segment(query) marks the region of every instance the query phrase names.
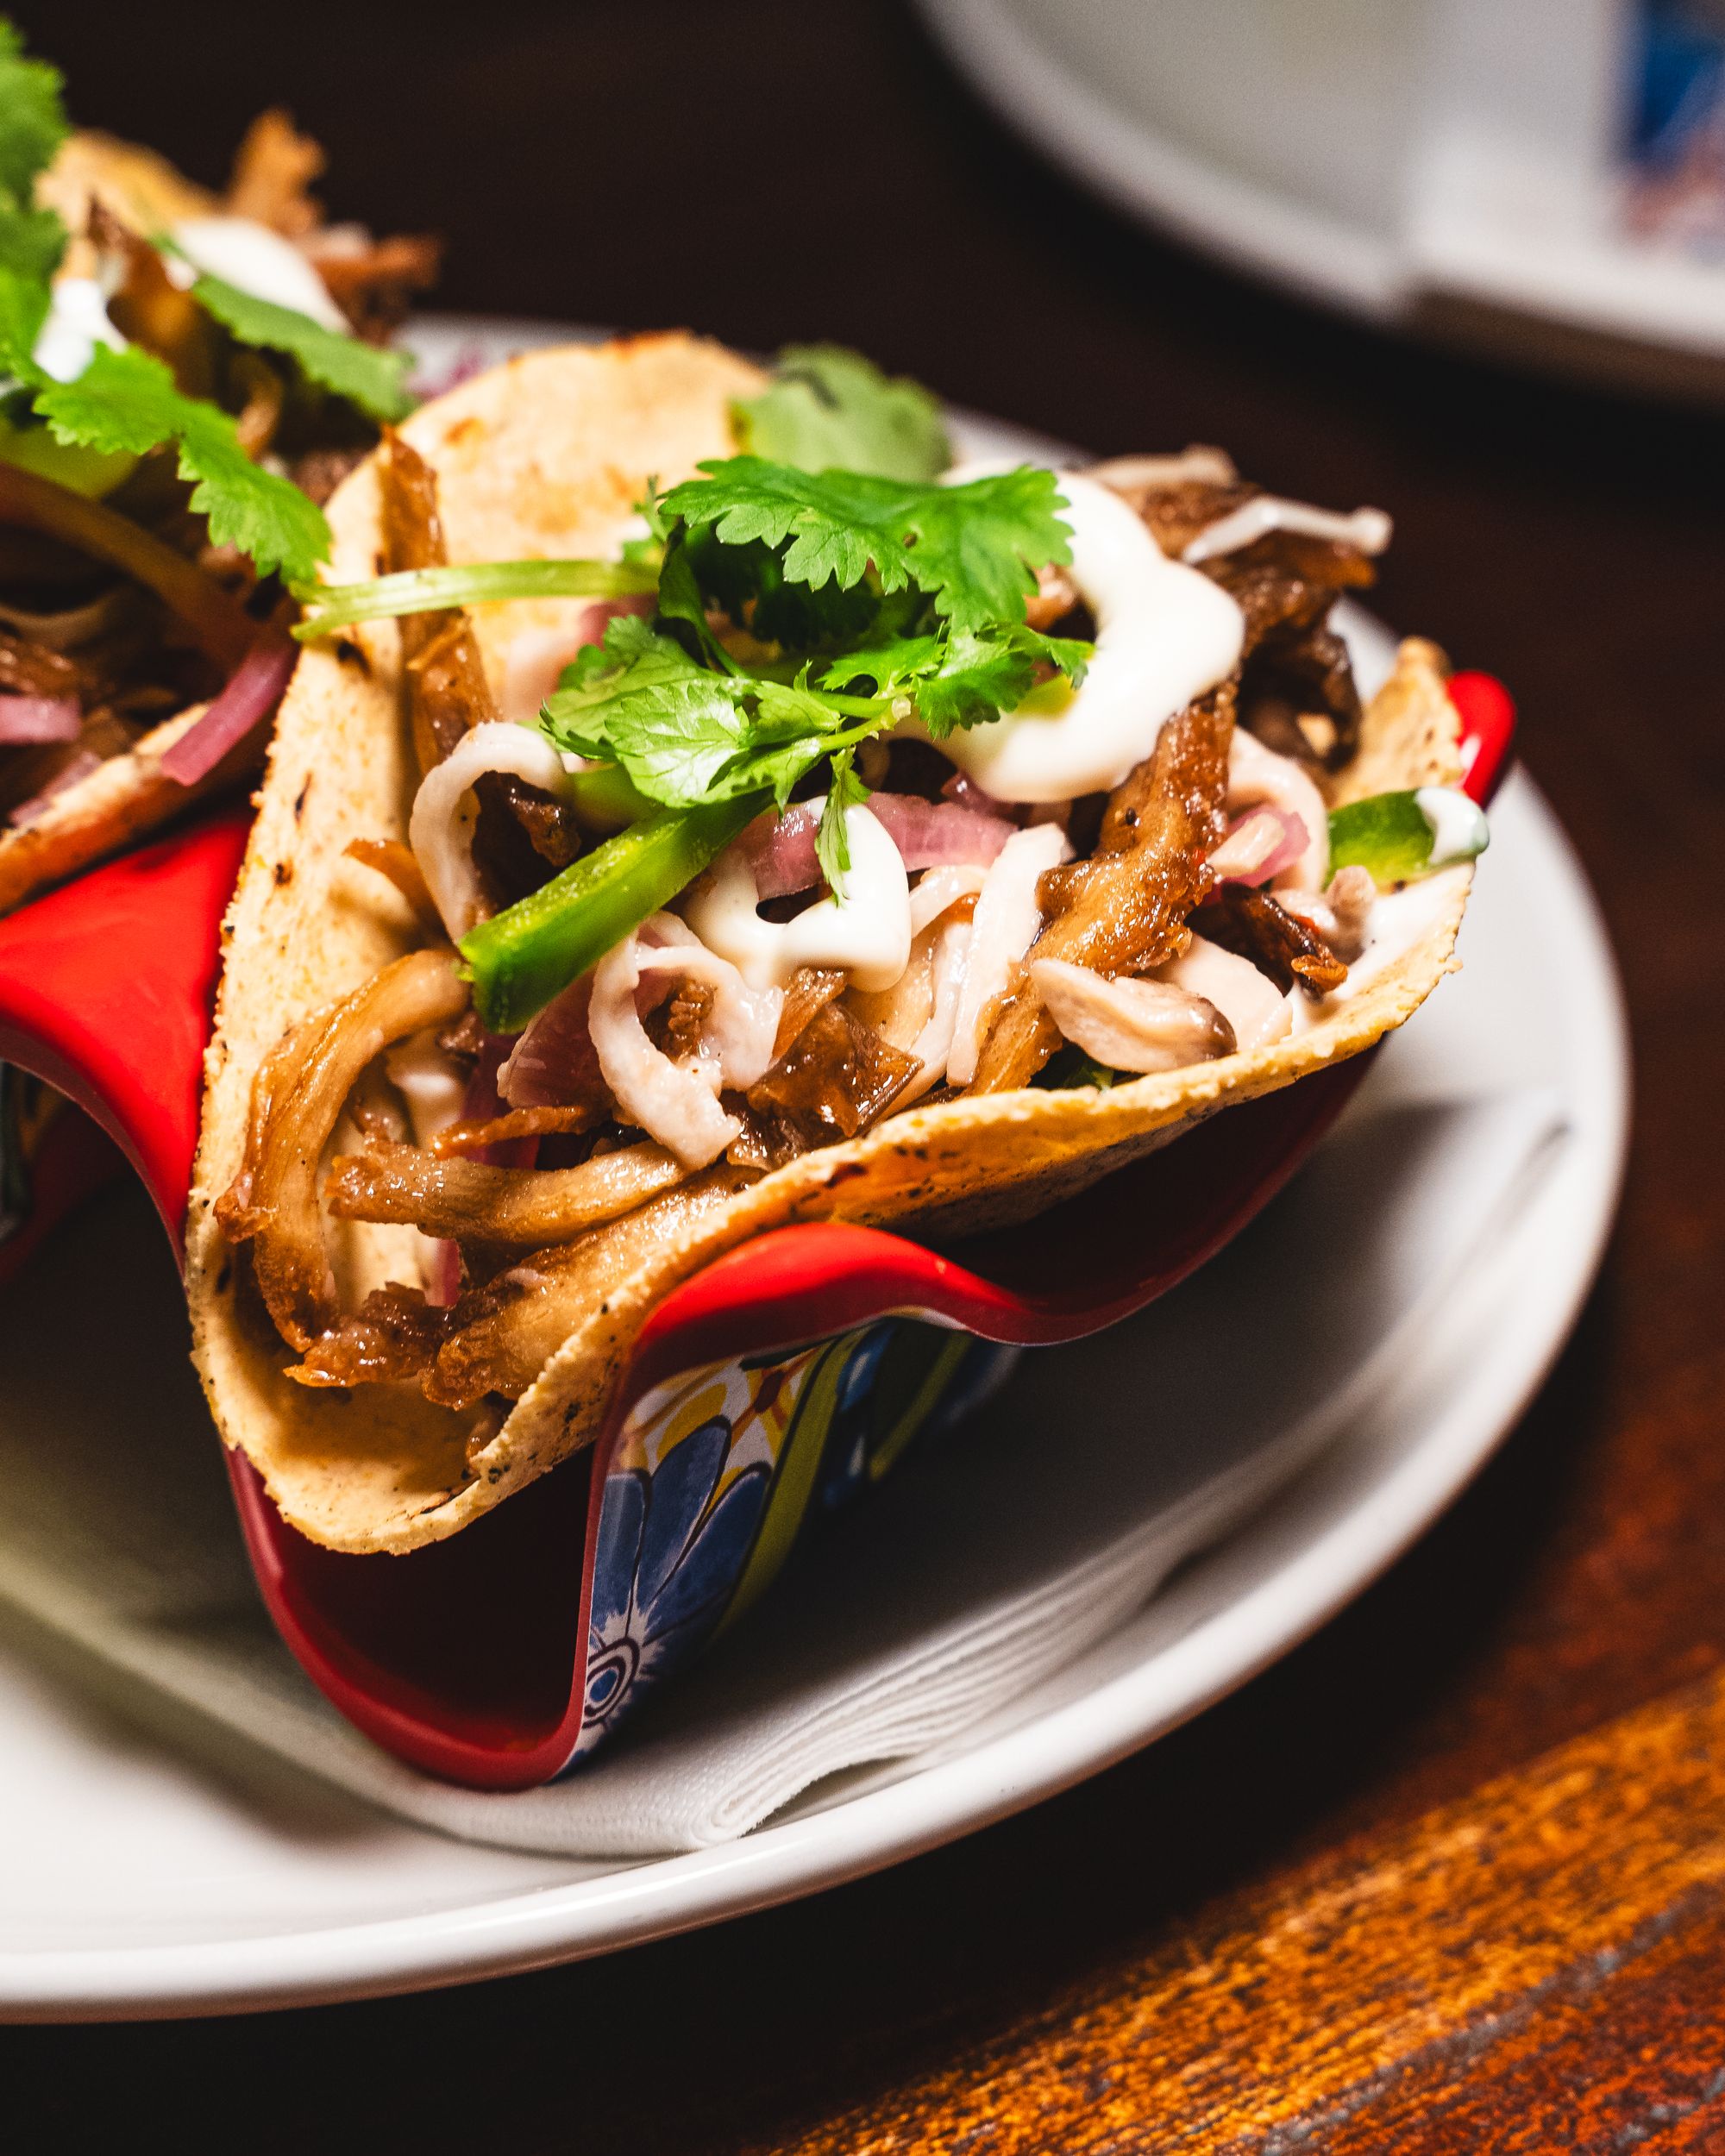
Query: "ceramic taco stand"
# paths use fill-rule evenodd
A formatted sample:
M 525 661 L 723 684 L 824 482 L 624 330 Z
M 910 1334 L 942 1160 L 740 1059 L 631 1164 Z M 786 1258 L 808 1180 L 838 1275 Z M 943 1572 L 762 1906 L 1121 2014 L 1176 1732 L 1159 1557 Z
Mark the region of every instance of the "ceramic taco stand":
M 820 1519 L 887 1472 L 903 1451 L 974 1407 L 1019 1347 L 1077 1338 L 1143 1307 L 1210 1257 L 1278 1190 L 1332 1123 L 1364 1070 L 1363 1056 L 1218 1118 L 1024 1227 L 973 1239 L 957 1257 L 860 1225 L 813 1223 L 775 1230 L 719 1259 L 670 1294 L 643 1326 L 598 1443 L 452 1539 L 402 1557 L 346 1556 L 316 1545 L 283 1522 L 243 1454 L 226 1454 L 238 1514 L 262 1595 L 283 1637 L 312 1681 L 351 1721 L 392 1753 L 430 1772 L 477 1789 L 521 1789 L 574 1769 L 679 1667 L 753 1602 Z M 0 923 L 0 1283 L 15 1272 L 54 1223 L 126 1160 L 141 1175 L 179 1252 L 197 1136 L 201 1064 L 219 968 L 221 921 L 245 845 L 248 818 L 231 812 L 99 868 Z M 1490 676 L 1458 674 L 1449 685 L 1462 719 L 1467 791 L 1488 801 L 1508 762 L 1515 709 Z

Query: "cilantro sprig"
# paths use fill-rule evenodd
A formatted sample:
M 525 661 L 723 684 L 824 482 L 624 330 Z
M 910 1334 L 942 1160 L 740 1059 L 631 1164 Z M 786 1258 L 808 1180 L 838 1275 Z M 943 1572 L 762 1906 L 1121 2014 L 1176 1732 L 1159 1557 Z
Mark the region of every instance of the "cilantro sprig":
M 916 588 L 957 631 L 1023 617 L 1025 598 L 1036 589 L 1035 567 L 1070 561 L 1067 529 L 1058 521 L 1058 483 L 1051 472 L 1028 466 L 948 487 L 837 470 L 815 474 L 747 454 L 701 466 L 702 477 L 675 487 L 662 498 L 662 511 L 694 533 L 710 530 L 722 546 L 735 548 L 756 540 L 777 551 L 784 580 L 818 591 L 830 581 L 840 591 L 859 585 L 870 572 L 883 595 Z
M 97 347 L 85 369 L 71 382 L 58 381 L 36 365 L 33 351 L 49 304 L 47 289 L 0 266 L 0 367 L 28 392 L 34 411 L 60 444 L 139 455 L 170 443 L 177 446 L 179 476 L 195 484 L 191 506 L 207 518 L 213 541 L 246 552 L 264 575 L 279 569 L 290 579 L 310 580 L 329 546 L 329 530 L 322 511 L 291 481 L 264 470 L 244 453 L 233 420 L 215 404 L 182 394 L 165 363 L 139 348 Z
M 216 404 L 183 394 L 163 361 L 141 347 L 98 344 L 75 379 L 62 382 L 36 364 L 35 349 L 53 300 L 52 283 L 69 238 L 60 216 L 34 201 L 37 183 L 71 132 L 57 69 L 26 55 L 18 29 L 0 16 L 0 373 L 10 384 L 6 420 L 45 423 L 34 437 L 101 457 L 135 457 L 172 445 L 180 476 L 193 484 L 191 506 L 207 518 L 213 540 L 244 551 L 264 575 L 279 570 L 293 583 L 308 583 L 329 548 L 330 532 L 321 511 L 285 478 L 264 470 L 245 454 L 233 421 Z M 191 285 L 193 298 L 235 342 L 283 354 L 312 387 L 342 398 L 373 421 L 398 420 L 412 405 L 405 385 L 407 355 L 380 351 L 215 277 L 200 275 Z M 177 253 L 171 237 L 159 234 L 154 242 L 165 254 Z
M 62 77 L 50 64 L 25 57 L 21 34 L 10 22 L 0 16 L 0 264 L 22 276 L 45 282 L 58 266 L 68 239 L 65 225 L 55 211 L 34 205 L 35 179 L 48 165 L 71 130 L 62 101 Z
M 474 929 L 461 943 L 481 1019 L 496 1030 L 513 1030 L 684 886 L 751 817 L 824 775 L 825 799 L 815 845 L 822 874 L 842 902 L 850 866 L 846 812 L 869 798 L 854 762 L 857 748 L 875 735 L 913 722 L 932 740 L 998 718 L 1051 674 L 1081 681 L 1091 646 L 1032 630 L 1024 605 L 1040 565 L 1070 560 L 1057 475 L 1029 467 L 948 487 L 869 473 L 805 471 L 747 454 L 703 465 L 699 476 L 641 505 L 660 563 L 656 615 L 611 620 L 601 644 L 586 646 L 542 710 L 540 725 L 556 749 L 596 762 L 583 786 L 608 774 L 646 812 L 536 893 Z
M 1038 563 L 1070 559 L 1055 474 L 1028 467 L 947 488 L 838 471 L 812 474 L 747 455 L 703 465 L 702 474 L 651 502 L 649 519 L 664 537 L 658 627 L 633 617 L 610 624 L 602 647 L 588 647 L 543 710 L 542 726 L 558 749 L 619 766 L 643 796 L 681 809 L 751 794 L 770 797 L 782 812 L 796 787 L 825 760 L 831 770 L 819 858 L 836 892 L 850 868 L 844 809 L 867 799 L 850 758 L 864 739 L 914 718 L 931 738 L 994 719 L 1019 703 L 1047 669 L 1080 680 L 1090 648 L 1030 630 L 1023 616 Z M 708 605 L 719 605 L 757 638 L 765 613 L 782 622 L 787 586 L 830 602 L 802 617 L 812 649 L 774 645 L 763 663 L 741 664 L 708 626 Z

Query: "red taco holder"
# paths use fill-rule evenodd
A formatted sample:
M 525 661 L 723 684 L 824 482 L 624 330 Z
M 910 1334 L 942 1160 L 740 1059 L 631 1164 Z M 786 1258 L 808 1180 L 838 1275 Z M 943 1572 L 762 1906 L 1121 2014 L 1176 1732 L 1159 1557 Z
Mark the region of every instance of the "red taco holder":
M 241 1523 L 263 1596 L 283 1637 L 314 1683 L 349 1720 L 398 1757 L 467 1786 L 509 1790 L 543 1783 L 583 1758 L 665 1672 L 736 1615 L 771 1576 L 761 1551 L 787 1547 L 817 1511 L 884 1470 L 909 1437 L 975 1385 L 988 1342 L 1018 1347 L 1075 1339 L 1142 1308 L 1213 1255 L 1281 1188 L 1329 1126 L 1364 1073 L 1363 1056 L 1227 1112 L 1020 1228 L 994 1232 L 944 1255 L 882 1230 L 812 1223 L 772 1231 L 716 1261 L 670 1294 L 643 1326 L 593 1454 L 543 1477 L 454 1539 L 403 1557 L 342 1556 L 315 1545 L 283 1521 L 243 1454 L 226 1454 Z M 0 1283 L 63 1214 L 125 1158 L 139 1172 L 179 1251 L 198 1131 L 201 1070 L 220 962 L 220 924 L 246 843 L 247 818 L 232 811 L 101 868 L 0 922 L 0 1057 L 87 1112 L 41 1114 L 27 1162 L 28 1200 L 0 1245 Z M 1458 674 L 1449 686 L 1462 718 L 1467 791 L 1485 802 L 1503 774 L 1514 729 L 1514 705 L 1490 676 Z

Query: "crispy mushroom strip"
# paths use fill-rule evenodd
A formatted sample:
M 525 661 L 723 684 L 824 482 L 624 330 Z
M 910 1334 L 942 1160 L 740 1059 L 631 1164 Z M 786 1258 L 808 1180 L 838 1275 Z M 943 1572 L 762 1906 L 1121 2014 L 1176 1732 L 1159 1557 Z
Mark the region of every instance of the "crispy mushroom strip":
M 793 1044 L 746 1095 L 750 1119 L 729 1156 L 758 1165 L 778 1165 L 818 1147 L 855 1136 L 878 1119 L 920 1071 L 919 1059 L 896 1048 L 843 1002 L 829 1001 L 805 1025 Z
M 1363 953 L 1368 943 L 1371 912 L 1377 898 L 1377 886 L 1369 871 L 1356 863 L 1339 870 L 1323 893 L 1284 889 L 1276 893 L 1278 906 L 1312 931 L 1344 964 L 1351 966 Z
M 264 223 L 289 239 L 298 240 L 315 229 L 322 221 L 322 206 L 309 192 L 310 185 L 323 172 L 327 160 L 317 141 L 298 133 L 286 110 L 273 107 L 253 120 L 235 154 L 225 203 L 228 214 Z
M 1233 1026 L 1212 1001 L 1168 983 L 1129 978 L 1110 979 L 1059 960 L 1038 960 L 1030 968 L 1034 986 L 1065 1037 L 1106 1069 L 1146 1073 L 1182 1068 L 1233 1053 L 1238 1044 Z
M 441 761 L 473 725 L 497 717 L 472 628 L 464 610 L 450 608 L 403 616 L 398 622 L 411 726 L 422 775 Z M 444 565 L 448 560 L 434 473 L 421 456 L 393 429 L 386 429 L 377 461 L 385 571 L 393 573 Z
M 604 1112 L 596 1103 L 528 1106 L 480 1121 L 461 1121 L 449 1125 L 431 1139 L 430 1150 L 439 1157 L 483 1151 L 490 1146 L 508 1144 L 524 1138 L 577 1134 L 591 1127 Z
M 289 1366 L 285 1375 L 304 1385 L 343 1387 L 423 1379 L 448 1330 L 448 1312 L 429 1305 L 422 1290 L 392 1282 L 370 1293 L 358 1312 L 343 1316 L 310 1346 L 300 1364 Z
M 505 1168 L 460 1157 L 443 1157 L 411 1145 L 384 1144 L 334 1161 L 327 1190 L 329 1210 L 336 1218 L 413 1225 L 430 1236 L 450 1240 L 530 1248 L 565 1243 L 681 1181 L 688 1172 L 666 1149 L 647 1143 L 603 1154 L 570 1169 Z
M 302 244 L 337 306 L 343 311 L 356 335 L 368 342 L 386 343 L 407 317 L 413 294 L 436 284 L 441 257 L 441 241 L 430 235 L 400 235 L 375 239 L 354 227 L 336 226 L 306 236 Z
M 216 336 L 209 317 L 190 291 L 180 288 L 167 276 L 160 254 L 97 199 L 91 200 L 89 235 L 101 255 L 110 292 L 106 306 L 114 326 L 128 341 L 141 344 L 170 367 L 179 387 L 188 395 L 208 398 L 215 391 Z
M 1327 993 L 1344 984 L 1348 968 L 1307 920 L 1291 913 L 1270 893 L 1228 884 L 1206 912 L 1201 926 L 1207 938 L 1251 961 L 1285 993 L 1298 981 L 1313 994 Z
M 533 1384 L 553 1356 L 577 1332 L 600 1316 L 611 1289 L 721 1208 L 754 1178 L 750 1171 L 719 1163 L 572 1243 L 535 1252 L 461 1297 L 449 1318 L 450 1329 L 423 1388 L 432 1401 L 459 1408 L 471 1407 L 492 1392 L 517 1399 Z
M 1205 892 L 1205 857 L 1222 835 L 1234 690 L 1227 683 L 1166 723 L 1152 755 L 1113 792 L 1105 814 L 1097 849 L 1091 858 L 1050 871 L 1040 880 L 1039 894 L 1047 921 L 1029 954 L 1030 961 L 1062 960 L 1105 975 L 1146 973 L 1178 955 L 1187 943 L 1186 918 Z M 1032 985 L 1022 980 L 985 1013 L 982 1050 L 970 1093 L 987 1094 L 1015 1089 L 1027 1084 L 1060 1044 L 1060 1031 Z
M 216 1206 L 217 1216 L 231 1243 L 251 1242 L 254 1274 L 266 1306 L 285 1338 L 304 1353 L 337 1317 L 336 1288 L 322 1231 L 317 1187 L 319 1163 L 349 1094 L 369 1063 L 390 1045 L 423 1029 L 452 1021 L 467 1003 L 467 988 L 455 975 L 448 950 L 420 950 L 393 962 L 367 983 L 296 1027 L 260 1066 L 254 1080 L 250 1123 L 241 1170 Z
M 468 730 L 499 717 L 468 615 L 461 608 L 402 616 L 399 625 L 409 721 L 422 776 L 448 755 Z M 509 774 L 487 773 L 474 788 L 481 809 L 474 849 L 493 906 L 505 904 L 544 881 L 544 862 L 555 870 L 568 865 L 580 851 L 579 834 L 565 805 Z M 448 561 L 434 473 L 417 452 L 394 431 L 386 429 L 378 461 L 385 566 L 389 573 L 442 565 Z
M 423 931 L 430 936 L 441 938 L 445 931 L 416 856 L 402 841 L 354 838 L 345 849 L 347 856 L 389 881 L 411 909 Z

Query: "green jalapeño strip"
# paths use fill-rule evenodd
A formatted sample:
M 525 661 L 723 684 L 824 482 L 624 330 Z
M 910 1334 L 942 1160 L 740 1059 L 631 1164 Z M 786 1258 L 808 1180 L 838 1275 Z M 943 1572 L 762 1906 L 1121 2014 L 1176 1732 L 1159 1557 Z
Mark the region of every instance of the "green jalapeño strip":
M 316 638 L 360 622 L 516 599 L 555 597 L 616 599 L 650 594 L 657 590 L 657 568 L 646 563 L 581 560 L 530 560 L 508 562 L 443 566 L 398 573 L 347 586 L 303 585 L 295 591 L 306 613 L 292 633 L 303 641 Z
M 459 945 L 473 984 L 475 1007 L 482 1023 L 496 1034 L 518 1032 L 541 1009 L 688 885 L 769 801 L 770 794 L 758 793 L 686 810 L 659 808 L 565 868 L 540 889 L 471 930 Z
M 1332 872 L 1353 865 L 1364 866 L 1380 887 L 1418 879 L 1441 868 L 1476 858 L 1490 843 L 1486 819 L 1479 807 L 1458 789 L 1433 787 L 1371 795 L 1332 812 L 1328 819 Z

